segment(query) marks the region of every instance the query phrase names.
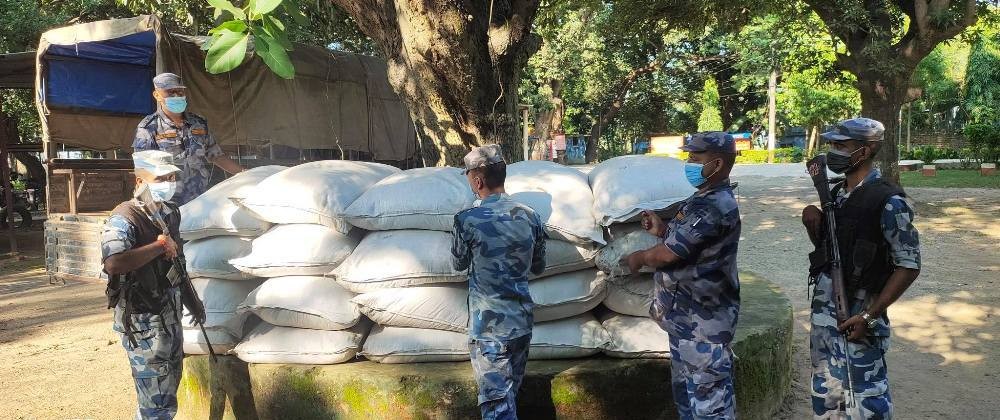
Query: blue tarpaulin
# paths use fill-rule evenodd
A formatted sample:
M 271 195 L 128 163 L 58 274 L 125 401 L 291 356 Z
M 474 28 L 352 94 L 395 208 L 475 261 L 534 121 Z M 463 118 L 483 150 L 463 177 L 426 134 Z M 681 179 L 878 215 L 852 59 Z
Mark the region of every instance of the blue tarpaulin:
M 50 45 L 44 55 L 46 74 L 44 90 L 46 105 L 145 115 L 155 111 L 155 104 L 151 95 L 155 64 L 156 35 L 152 30 L 104 41 L 81 42 L 69 45 Z

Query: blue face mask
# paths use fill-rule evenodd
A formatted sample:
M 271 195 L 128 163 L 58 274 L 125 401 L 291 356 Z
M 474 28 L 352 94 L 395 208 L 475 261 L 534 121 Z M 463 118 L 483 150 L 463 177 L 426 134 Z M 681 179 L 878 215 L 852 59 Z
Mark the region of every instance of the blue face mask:
M 148 186 L 151 195 L 156 202 L 165 202 L 170 200 L 174 196 L 176 189 L 176 182 L 158 182 L 156 183 L 149 183 Z
M 686 177 L 690 184 L 696 188 L 704 184 L 706 181 L 705 177 L 702 176 L 703 164 L 698 163 L 686 162 L 684 168 Z
M 183 113 L 186 109 L 187 104 L 186 97 L 180 96 L 182 97 L 168 97 L 164 99 L 164 105 L 167 110 L 173 113 L 178 114 Z

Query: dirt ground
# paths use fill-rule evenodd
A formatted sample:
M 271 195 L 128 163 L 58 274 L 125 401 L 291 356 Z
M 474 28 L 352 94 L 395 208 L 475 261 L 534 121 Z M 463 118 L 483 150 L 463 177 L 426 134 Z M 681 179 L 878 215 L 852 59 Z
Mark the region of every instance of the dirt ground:
M 893 346 L 887 358 L 897 419 L 984 419 L 994 417 L 1000 361 L 1000 352 L 994 346 L 1000 333 L 997 322 L 1000 279 L 1000 190 L 950 189 L 913 189 L 908 191 L 915 200 L 925 267 L 918 281 L 889 312 L 894 326 Z M 106 311 L 102 285 L 85 283 L 51 285 L 44 271 L 40 240 L 24 239 L 30 259 L 22 261 L 0 260 L 0 404 L 0 418 L 25 419 L 129 418 L 135 405 L 129 370 L 116 334 L 110 330 L 110 311 Z M 797 374 L 782 419 L 809 419 L 808 319 L 805 268 L 808 246 L 798 218 L 802 207 L 815 200 L 809 181 L 801 176 L 767 177 L 783 171 L 737 171 L 743 220 L 743 236 L 740 247 L 740 270 L 755 272 L 780 284 L 794 306 Z

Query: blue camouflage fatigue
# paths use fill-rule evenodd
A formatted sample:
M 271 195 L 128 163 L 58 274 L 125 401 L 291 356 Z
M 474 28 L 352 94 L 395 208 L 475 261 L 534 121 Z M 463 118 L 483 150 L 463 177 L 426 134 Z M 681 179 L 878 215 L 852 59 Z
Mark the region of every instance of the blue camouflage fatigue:
M 525 371 L 530 345 L 531 333 L 514 339 L 502 341 L 488 340 L 472 340 L 470 344 L 470 354 L 479 390 L 478 400 L 483 420 L 500 420 L 517 419 L 516 404 L 516 399 Z
M 177 189 L 172 201 L 178 205 L 184 205 L 206 191 L 211 177 L 212 163 L 209 161 L 222 155 L 222 150 L 208 130 L 207 120 L 196 114 L 185 111 L 183 127 L 177 127 L 161 110 L 145 118 L 139 123 L 133 145 L 134 152 L 146 150 L 161 150 L 174 154 L 174 163 L 182 169 L 178 177 Z
M 472 363 L 479 388 L 479 403 L 484 419 L 516 419 L 516 397 L 524 372 L 533 324 L 533 304 L 528 287 L 528 273 L 539 275 L 545 268 L 545 234 L 540 220 L 533 210 L 511 200 L 507 194 L 495 194 L 486 198 L 477 206 L 461 212 L 455 216 L 454 237 L 452 248 L 452 264 L 457 271 L 468 270 L 471 352 Z
M 890 345 L 890 325 L 886 314 L 881 314 L 863 342 L 847 342 L 842 334 L 838 332 L 832 282 L 827 273 L 819 273 L 813 286 L 811 302 L 811 323 L 810 344 L 812 368 L 812 403 L 815 417 L 819 419 L 840 418 L 865 419 L 887 419 L 892 417 L 893 408 L 887 376 L 887 367 L 884 356 Z M 891 262 L 896 267 L 919 269 L 921 264 L 918 232 L 913 225 L 914 213 L 905 199 L 897 194 L 888 199 L 880 220 L 883 236 L 889 245 Z M 878 295 L 870 295 L 862 290 L 850 300 L 851 315 L 856 315 L 869 306 Z M 844 385 L 847 379 L 846 355 L 849 350 L 851 357 L 851 383 L 854 396 L 853 409 L 848 413 Z M 851 194 L 842 188 L 835 199 L 836 206 L 843 205 Z M 880 174 L 877 169 L 869 173 L 858 187 L 879 178 Z
M 166 305 L 161 313 L 133 313 L 129 321 L 136 346 L 132 345 L 125 334 L 124 321 L 125 301 L 121 300 L 115 308 L 113 329 L 118 332 L 130 364 L 137 396 L 137 406 L 136 419 L 172 419 L 177 411 L 176 393 L 182 373 L 183 347 L 181 316 L 181 292 L 177 287 L 166 290 L 171 297 L 171 305 Z M 136 229 L 121 215 L 113 214 L 106 223 L 101 235 L 102 261 L 109 257 L 132 249 L 135 245 Z M 163 207 L 166 214 L 171 209 Z
M 459 271 L 468 270 L 469 286 L 470 335 L 473 339 L 502 341 L 517 338 L 531 332 L 533 321 L 533 303 L 528 290 L 528 273 L 541 274 L 545 265 L 545 235 L 541 222 L 533 210 L 511 200 L 507 194 L 495 194 L 483 199 L 480 205 L 463 211 L 456 215 L 453 235 L 452 256 L 453 267 Z
M 674 218 L 668 222 L 663 244 L 682 260 L 678 263 L 658 270 L 655 275 L 654 301 L 650 311 L 651 316 L 667 333 L 682 339 L 702 342 L 727 344 L 732 341 L 739 311 L 739 283 L 736 260 L 741 224 L 738 206 L 728 179 L 719 185 L 689 197 Z
M 681 339 L 669 334 L 670 345 L 673 395 L 678 408 L 680 419 L 735 419 L 735 392 L 732 378 L 733 354 L 729 346 L 724 344 L 700 342 Z
M 694 194 L 686 200 L 675 217 L 668 222 L 663 244 L 682 260 L 678 263 L 658 270 L 654 276 L 655 290 L 650 315 L 670 336 L 673 394 L 681 419 L 732 418 L 735 402 L 731 375 L 733 355 L 729 345 L 733 339 L 739 311 L 739 283 L 736 260 L 741 224 L 738 206 L 730 182 L 726 180 L 718 185 Z

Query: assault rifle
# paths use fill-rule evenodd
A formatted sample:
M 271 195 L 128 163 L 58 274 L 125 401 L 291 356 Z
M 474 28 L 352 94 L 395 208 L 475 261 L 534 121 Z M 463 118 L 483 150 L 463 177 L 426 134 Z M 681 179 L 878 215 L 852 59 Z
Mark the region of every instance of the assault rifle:
M 171 260 L 172 267 L 168 274 L 168 278 L 172 285 L 180 287 L 183 305 L 191 312 L 193 321 L 199 326 L 204 338 L 213 362 L 218 361 L 204 325 L 206 313 L 203 303 L 194 288 L 186 268 L 186 260 L 182 252 Z M 169 226 L 163 218 L 160 208 L 163 204 L 157 202 L 153 199 L 148 187 L 143 187 L 136 198 L 141 203 L 140 207 L 143 212 L 167 237 L 171 237 Z
M 834 216 L 835 203 L 830 187 L 831 182 L 827 175 L 827 163 L 825 154 L 820 154 L 807 162 L 807 170 L 818 193 L 824 216 L 825 228 L 822 245 L 816 246 L 826 248 L 826 272 L 832 281 L 835 309 L 838 326 L 850 318 L 850 311 L 843 273 L 841 265 L 842 263 L 836 231 L 836 220 Z M 844 342 L 845 359 L 847 370 L 847 382 L 845 389 L 849 417 L 855 403 L 853 390 L 852 369 L 847 337 L 848 332 L 842 335 Z

